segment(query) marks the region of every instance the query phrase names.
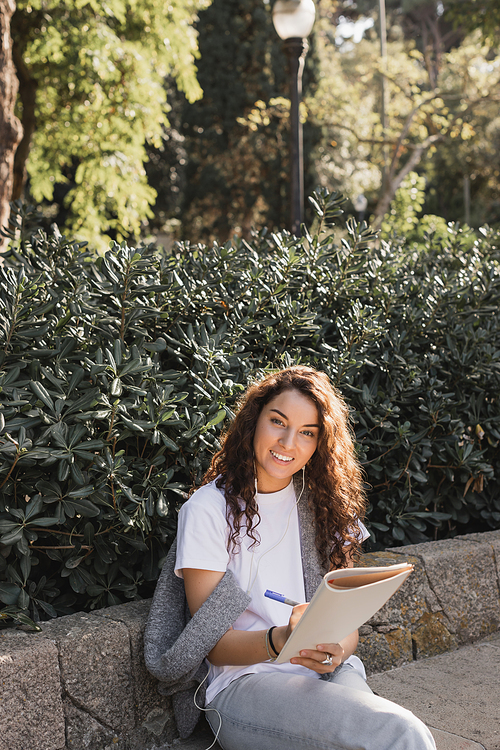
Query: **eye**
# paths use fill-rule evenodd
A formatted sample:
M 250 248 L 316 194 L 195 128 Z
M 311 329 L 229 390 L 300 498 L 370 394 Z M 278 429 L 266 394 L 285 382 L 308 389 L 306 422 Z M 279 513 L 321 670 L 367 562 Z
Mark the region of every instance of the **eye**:
M 271 420 L 271 422 L 275 424 L 282 425 L 284 424 L 282 420 L 276 417 L 272 417 Z
M 306 435 L 308 437 L 315 437 L 315 433 L 309 430 L 306 430 L 302 431 L 302 434 Z

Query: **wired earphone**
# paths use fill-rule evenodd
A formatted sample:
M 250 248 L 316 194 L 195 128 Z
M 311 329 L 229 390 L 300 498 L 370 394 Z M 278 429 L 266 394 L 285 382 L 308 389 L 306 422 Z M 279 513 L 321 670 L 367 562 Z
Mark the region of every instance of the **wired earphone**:
M 252 583 L 250 584 L 252 577 L 252 571 L 254 559 L 253 552 L 252 555 L 248 582 L 249 586 L 246 593 L 249 594 L 255 584 L 259 570 L 260 564 L 262 560 L 266 555 L 277 547 L 284 539 L 288 531 L 292 514 L 299 502 L 304 492 L 305 486 L 305 465 L 302 468 L 302 487 L 298 497 L 291 509 L 289 513 L 285 530 L 280 539 L 260 556 Z M 206 750 L 211 750 L 217 742 L 222 726 L 222 716 L 216 708 L 206 708 L 198 705 L 196 701 L 198 692 L 203 684 L 207 679 L 210 673 L 210 667 L 208 672 L 198 686 L 193 697 L 193 701 L 196 708 L 206 713 L 214 710 L 219 719 L 219 725 L 213 741 Z M 255 471 L 255 497 L 258 492 L 257 481 L 257 476 Z
M 219 725 L 213 741 L 209 747 L 205 750 L 211 750 L 217 742 L 222 726 L 222 716 L 216 708 L 206 708 L 201 706 L 197 704 L 196 699 L 198 692 L 203 684 L 207 679 L 210 673 L 210 667 L 205 676 L 196 689 L 193 697 L 193 701 L 196 708 L 206 713 L 213 711 L 216 713 L 219 719 Z
M 302 468 L 302 487 L 299 496 L 289 512 L 285 530 L 283 534 L 279 540 L 259 557 L 256 570 L 252 581 L 252 573 L 254 558 L 253 550 L 252 555 L 247 589 L 245 593 L 250 594 L 257 579 L 261 561 L 264 557 L 282 543 L 288 531 L 292 514 L 299 502 L 303 494 L 305 487 L 305 465 Z M 257 477 L 255 472 L 255 497 L 258 491 L 257 486 Z

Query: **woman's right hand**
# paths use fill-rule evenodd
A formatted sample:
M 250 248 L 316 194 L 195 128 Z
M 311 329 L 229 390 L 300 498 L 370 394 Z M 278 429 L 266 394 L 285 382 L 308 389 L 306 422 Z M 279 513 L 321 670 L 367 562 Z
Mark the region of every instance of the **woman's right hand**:
M 286 636 L 285 641 L 288 639 L 294 629 L 297 625 L 309 604 L 307 603 L 303 603 L 293 607 L 292 611 L 286 631 Z
M 273 641 L 279 651 L 281 651 L 292 632 L 297 625 L 308 606 L 308 602 L 294 606 L 287 626 L 276 627 L 273 633 Z

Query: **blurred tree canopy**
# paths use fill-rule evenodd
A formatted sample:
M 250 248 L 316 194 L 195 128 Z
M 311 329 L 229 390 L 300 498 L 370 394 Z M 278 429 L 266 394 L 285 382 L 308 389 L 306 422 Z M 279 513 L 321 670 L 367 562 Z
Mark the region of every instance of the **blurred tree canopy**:
M 165 233 L 194 241 L 229 238 L 235 233 L 248 238 L 252 226 L 282 227 L 287 224 L 289 171 L 288 156 L 289 109 L 286 56 L 271 19 L 272 0 L 175 0 L 165 9 L 153 0 L 115 0 L 104 8 L 93 0 L 66 0 L 60 4 L 19 0 L 12 26 L 25 139 L 18 148 L 14 197 L 20 196 L 27 164 L 30 196 L 42 206 L 46 216 L 95 244 L 103 233 L 118 238 Z M 303 104 L 306 194 L 318 185 L 344 192 L 353 202 L 362 193 L 369 202 L 364 215 L 386 231 L 412 229 L 422 212 L 477 226 L 500 221 L 500 119 L 498 112 L 500 73 L 500 14 L 495 0 L 387 0 L 387 55 L 381 56 L 378 0 L 316 0 L 317 16 L 306 61 Z M 358 28 L 364 30 L 356 42 L 346 37 Z
M 65 208 L 65 225 L 78 236 L 98 243 L 107 232 L 118 238 L 132 234 L 140 235 L 142 221 L 153 215 L 150 207 L 156 197 L 154 189 L 148 184 L 144 167 L 147 143 L 160 144 L 162 133 L 168 124 L 168 105 L 164 80 L 168 74 L 189 102 L 202 96 L 196 76 L 197 35 L 193 25 L 197 12 L 208 5 L 211 0 L 170 0 L 168 6 L 151 0 L 110 0 L 105 4 L 92 0 L 19 0 L 12 20 L 13 54 L 20 82 L 19 107 L 25 136 L 16 153 L 14 198 L 21 197 L 27 169 L 31 194 L 36 202 L 46 201 Z
M 154 163 L 153 184 L 168 186 L 169 178 L 175 193 L 181 191 L 174 213 L 183 235 L 195 239 L 227 239 L 234 231 L 248 238 L 251 227 L 265 225 L 286 226 L 289 214 L 288 177 L 289 110 L 287 60 L 283 46 L 273 27 L 270 4 L 259 0 L 214 0 L 209 8 L 200 13 L 196 23 L 201 59 L 198 72 L 198 79 L 204 93 L 200 101 L 180 103 L 175 127 L 169 133 L 162 152 L 151 150 Z M 311 149 L 315 142 L 315 127 L 306 123 L 305 134 L 306 163 L 310 168 L 306 178 L 309 190 L 314 189 L 316 178 Z M 309 92 L 315 89 L 315 71 L 318 62 L 313 39 L 306 60 L 304 83 Z M 169 197 L 159 190 L 159 208 L 165 216 L 173 209 Z M 179 161 L 185 164 L 179 171 Z
M 496 0 L 447 0 L 446 5 L 446 18 L 454 24 L 470 31 L 479 29 L 485 38 L 498 41 L 500 37 L 500 6 Z
M 500 57 L 495 47 L 476 30 L 466 37 L 464 29 L 452 25 L 438 3 L 414 0 L 387 5 L 387 56 L 381 57 L 377 9 L 373 3 L 358 3 L 358 9 L 373 17 L 373 25 L 358 44 L 346 40 L 336 48 L 332 42 L 332 26 L 328 16 L 320 19 L 316 33 L 322 67 L 318 92 L 307 100 L 310 115 L 324 130 L 317 164 L 321 182 L 344 189 L 351 197 L 364 192 L 368 198 L 375 226 L 380 226 L 394 199 L 396 192 L 410 173 L 417 170 L 427 178 L 425 209 L 444 215 L 449 219 L 464 219 L 463 194 L 464 179 L 478 180 L 476 224 L 500 218 L 494 204 L 498 197 L 499 160 L 494 149 L 500 133 L 498 113 L 500 73 Z M 385 122 L 382 113 L 382 76 L 385 80 Z
M 317 18 L 306 62 L 304 90 L 306 193 L 316 184 L 342 191 L 353 199 L 363 193 L 368 199 L 368 212 L 379 226 L 412 230 L 419 211 L 444 216 L 447 221 L 468 221 L 475 226 L 500 220 L 498 137 L 499 58 L 494 34 L 481 20 L 479 5 L 471 0 L 477 11 L 477 23 L 462 23 L 467 2 L 450 1 L 443 5 L 435 0 L 387 0 L 387 58 L 383 60 L 380 53 L 379 12 L 377 0 L 360 0 L 347 3 L 316 0 Z M 260 0 L 215 0 L 197 21 L 201 56 L 198 76 L 205 95 L 196 103 L 179 102 L 175 133 L 154 156 L 157 166 L 153 179 L 168 188 L 169 177 L 176 194 L 175 213 L 178 235 L 194 240 L 225 239 L 234 232 L 247 237 L 251 226 L 282 227 L 286 222 L 288 206 L 288 132 L 289 110 L 286 75 L 286 57 L 271 23 L 271 3 Z M 364 24 L 365 31 L 359 44 L 340 37 L 339 23 Z M 417 179 L 419 201 L 412 200 L 412 217 L 390 219 L 414 194 Z M 381 111 L 381 79 L 385 75 L 385 128 Z M 168 190 L 161 192 L 164 217 L 169 213 Z M 469 191 L 469 208 L 465 206 L 464 189 Z M 175 144 L 179 158 L 170 149 Z
M 279 220 L 286 221 L 286 199 L 284 193 L 287 171 L 287 140 L 283 119 L 276 111 L 268 121 L 265 134 L 258 133 L 245 122 L 251 110 L 260 103 L 266 105 L 272 97 L 284 92 L 286 87 L 285 60 L 279 40 L 272 25 L 270 7 L 259 0 L 214 0 L 211 6 L 201 14 L 197 25 L 202 62 L 199 72 L 199 80 L 204 92 L 203 99 L 184 108 L 183 132 L 186 137 L 189 157 L 187 168 L 187 184 L 182 211 L 183 230 L 224 239 L 237 227 L 247 235 L 252 224 L 262 224 L 270 212 Z

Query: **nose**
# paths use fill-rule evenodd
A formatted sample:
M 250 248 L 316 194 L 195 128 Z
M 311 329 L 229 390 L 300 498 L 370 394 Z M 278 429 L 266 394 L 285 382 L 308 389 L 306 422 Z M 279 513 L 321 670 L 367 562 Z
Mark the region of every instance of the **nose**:
M 279 440 L 280 445 L 286 450 L 291 450 L 294 445 L 295 435 L 293 430 L 287 428 L 282 434 Z

